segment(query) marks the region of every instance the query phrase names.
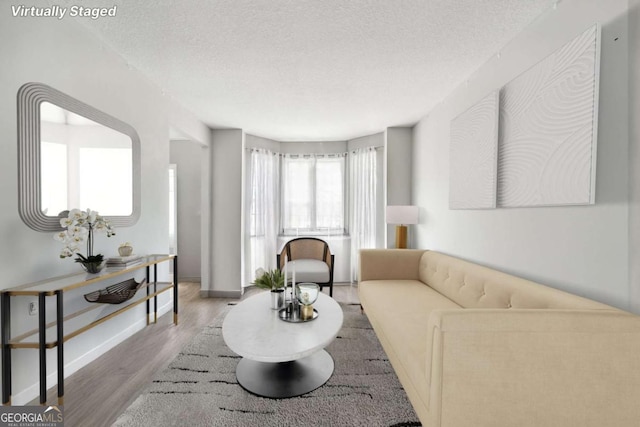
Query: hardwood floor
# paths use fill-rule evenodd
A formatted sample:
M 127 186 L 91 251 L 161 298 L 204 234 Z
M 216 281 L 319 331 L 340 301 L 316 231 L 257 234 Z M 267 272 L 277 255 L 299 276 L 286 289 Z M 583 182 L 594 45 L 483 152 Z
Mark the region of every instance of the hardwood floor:
M 196 283 L 179 283 L 180 313 L 178 326 L 173 325 L 171 312 L 160 317 L 157 324 L 149 326 L 132 336 L 65 380 L 65 395 L 64 414 L 66 427 L 103 426 L 110 426 L 116 419 L 136 398 L 152 380 L 156 372 L 164 369 L 192 337 L 215 318 L 223 307 L 236 300 L 220 298 L 200 298 L 199 293 L 200 285 Z M 347 284 L 335 284 L 333 295 L 337 301 L 345 303 L 358 303 L 357 287 Z M 56 402 L 56 387 L 49 389 L 49 402 Z M 250 296 L 256 289 L 248 288 L 243 298 Z M 37 399 L 29 404 L 37 405 Z

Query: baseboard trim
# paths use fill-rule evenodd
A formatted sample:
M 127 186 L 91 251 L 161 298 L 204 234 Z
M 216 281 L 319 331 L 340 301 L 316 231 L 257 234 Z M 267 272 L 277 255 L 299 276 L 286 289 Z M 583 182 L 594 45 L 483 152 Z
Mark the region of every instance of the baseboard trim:
M 192 282 L 199 283 L 201 282 L 201 278 L 200 276 L 194 277 L 196 276 L 190 277 L 184 277 L 178 276 L 178 281 L 181 282 Z
M 238 299 L 243 295 L 241 290 L 230 291 L 216 290 L 200 290 L 200 297 L 205 298 L 229 298 Z
M 65 379 L 79 370 L 131 336 L 147 327 L 146 318 L 143 318 L 134 322 L 131 326 L 120 332 L 98 346 L 91 349 L 75 359 L 65 363 L 64 369 Z M 27 404 L 39 396 L 39 383 L 37 382 L 12 396 L 12 405 L 21 406 Z M 57 387 L 57 370 L 48 374 L 46 378 L 47 384 L 47 388 Z M 172 310 L 173 306 L 172 298 L 166 303 L 158 308 L 158 318 Z M 153 312 L 149 315 L 153 316 Z

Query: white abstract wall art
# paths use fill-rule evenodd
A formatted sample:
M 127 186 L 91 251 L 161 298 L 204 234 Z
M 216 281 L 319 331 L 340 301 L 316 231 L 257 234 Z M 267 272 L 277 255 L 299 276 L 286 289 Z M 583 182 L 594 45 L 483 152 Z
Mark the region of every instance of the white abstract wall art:
M 498 163 L 498 207 L 510 207 L 594 204 L 595 200 L 596 149 L 599 63 L 599 26 L 595 25 L 503 87 L 500 93 L 500 133 Z
M 450 150 L 449 209 L 488 209 L 496 207 L 496 175 L 498 132 L 498 112 L 499 100 L 498 91 L 494 91 L 451 121 Z

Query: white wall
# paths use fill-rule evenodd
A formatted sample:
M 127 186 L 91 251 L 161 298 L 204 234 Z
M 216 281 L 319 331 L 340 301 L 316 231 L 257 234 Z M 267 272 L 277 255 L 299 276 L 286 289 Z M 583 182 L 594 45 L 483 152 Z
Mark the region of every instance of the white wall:
M 199 144 L 203 149 L 199 167 L 201 172 L 200 188 L 201 192 L 200 217 L 200 231 L 201 235 L 200 244 L 200 276 L 201 288 L 209 289 L 211 285 L 212 257 L 211 253 L 212 223 L 211 212 L 212 206 L 211 143 L 211 129 L 178 103 L 170 99 L 169 110 L 170 135 L 178 139 L 188 140 Z M 182 258 L 179 254 L 179 276 L 182 262 Z
M 242 289 L 242 275 L 244 238 L 243 221 L 243 197 L 244 133 L 240 130 L 233 129 L 229 130 L 212 130 L 212 198 L 213 202 L 212 211 L 212 281 L 207 285 L 203 282 L 200 293 L 204 296 L 229 297 L 237 297 L 241 295 Z
M 42 82 L 132 125 L 140 135 L 142 164 L 142 210 L 140 219 L 135 226 L 119 229 L 115 237 L 108 239 L 103 235 L 96 237 L 95 250 L 108 256 L 116 254 L 118 243 L 131 241 L 137 253 L 162 253 L 168 251 L 168 184 L 167 171 L 169 160 L 169 122 L 172 110 L 180 111 L 176 119 L 186 129 L 203 127 L 180 108 L 172 106 L 169 100 L 161 95 L 161 91 L 100 42 L 73 19 L 13 18 L 8 12 L 0 14 L 0 49 L 3 64 L 0 68 L 0 127 L 3 136 L 2 142 L 0 193 L 3 208 L 0 212 L 0 228 L 5 244 L 0 247 L 1 288 L 6 288 L 80 270 L 71 259 L 59 260 L 60 244 L 52 239 L 53 233 L 34 232 L 22 222 L 18 215 L 17 174 L 16 95 L 20 86 L 29 81 Z M 144 305 L 135 308 L 67 342 L 65 349 L 65 373 L 69 375 L 113 346 L 145 326 Z M 37 396 L 37 350 L 16 350 L 13 359 L 13 404 L 23 404 Z M 35 324 L 36 317 L 26 315 L 28 298 L 20 297 L 12 306 L 12 325 L 14 334 Z M 81 294 L 96 288 L 66 293 L 64 306 L 70 309 L 85 304 Z M 49 387 L 55 383 L 55 349 L 48 352 Z M 170 294 L 162 294 L 160 304 L 170 309 Z M 159 269 L 166 281 L 167 266 Z
M 386 134 L 386 178 L 387 190 L 386 205 L 411 205 L 412 159 L 412 128 L 400 127 L 392 127 L 387 129 Z M 387 225 L 386 229 L 387 237 L 386 247 L 391 248 L 395 248 L 395 235 L 396 225 Z M 409 248 L 415 247 L 414 229 L 413 226 L 408 226 L 409 230 L 408 245 Z M 422 211 L 420 216 L 424 216 Z
M 208 148 L 192 141 L 172 140 L 170 144 L 170 162 L 177 165 L 177 228 L 179 265 L 178 276 L 180 280 L 201 281 L 201 198 L 202 188 L 201 177 L 202 173 L 201 162 L 202 157 L 209 155 Z
M 347 151 L 347 141 L 330 141 L 328 142 L 280 142 L 280 149 L 282 153 L 295 154 L 309 154 L 311 153 L 322 154 L 343 153 Z
M 565 0 L 534 22 L 449 96 L 414 127 L 414 149 L 412 199 L 420 207 L 421 223 L 416 229 L 417 246 L 452 254 L 623 308 L 629 308 L 629 201 L 628 77 L 628 39 L 627 0 Z M 449 163 L 449 127 L 452 119 L 494 89 L 499 88 L 579 34 L 595 22 L 602 23 L 602 47 L 600 85 L 596 203 L 592 206 L 529 208 L 458 211 L 448 209 Z
M 260 148 L 272 151 L 277 153 L 281 152 L 281 142 L 249 134 L 245 134 L 245 146 L 248 148 Z
M 629 259 L 630 271 L 630 298 L 631 308 L 636 312 L 640 313 L 640 0 L 630 0 L 629 27 L 629 60 L 630 64 L 629 73 L 629 130 L 630 152 L 629 158 L 630 182 L 630 207 L 629 211 L 630 229 L 630 255 Z

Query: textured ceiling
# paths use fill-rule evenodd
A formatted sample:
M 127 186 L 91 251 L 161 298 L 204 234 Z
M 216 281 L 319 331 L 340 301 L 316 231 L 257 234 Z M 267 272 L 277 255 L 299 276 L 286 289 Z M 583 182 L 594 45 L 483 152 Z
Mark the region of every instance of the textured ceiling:
M 104 6 L 118 5 L 117 17 L 80 20 L 123 57 L 209 126 L 241 128 L 249 133 L 283 141 L 342 140 L 378 132 L 389 126 L 413 125 L 527 25 L 553 4 L 553 0 L 185 0 L 101 0 Z M 68 5 L 78 4 L 76 0 L 64 0 L 55 4 Z

